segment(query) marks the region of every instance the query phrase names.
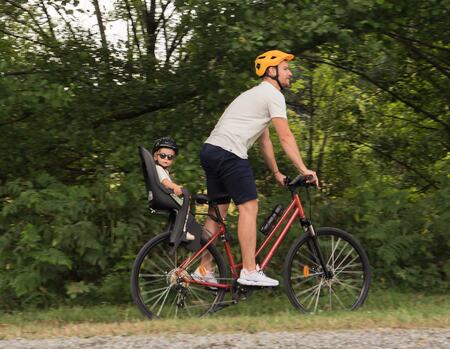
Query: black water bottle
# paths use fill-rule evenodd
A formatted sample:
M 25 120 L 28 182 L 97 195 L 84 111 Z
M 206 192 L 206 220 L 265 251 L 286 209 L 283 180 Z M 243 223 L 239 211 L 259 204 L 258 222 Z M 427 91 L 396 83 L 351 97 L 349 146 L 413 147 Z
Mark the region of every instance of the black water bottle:
M 273 209 L 271 214 L 267 217 L 261 226 L 259 230 L 265 235 L 267 235 L 278 221 L 282 214 L 284 210 L 282 205 L 281 204 L 277 204 Z

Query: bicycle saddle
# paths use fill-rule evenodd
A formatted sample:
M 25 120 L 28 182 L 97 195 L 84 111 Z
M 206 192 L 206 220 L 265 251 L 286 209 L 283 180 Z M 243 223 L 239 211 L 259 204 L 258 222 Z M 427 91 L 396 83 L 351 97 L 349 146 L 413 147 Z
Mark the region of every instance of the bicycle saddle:
M 191 197 L 194 200 L 198 203 L 201 204 L 206 204 L 210 201 L 208 196 L 204 194 L 192 194 Z

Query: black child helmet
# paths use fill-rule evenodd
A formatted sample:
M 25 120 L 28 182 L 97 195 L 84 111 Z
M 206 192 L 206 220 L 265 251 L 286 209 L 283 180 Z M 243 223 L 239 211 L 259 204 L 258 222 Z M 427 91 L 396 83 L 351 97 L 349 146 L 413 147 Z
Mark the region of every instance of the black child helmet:
M 176 143 L 172 138 L 168 137 L 162 137 L 164 138 L 160 138 L 155 141 L 152 151 L 152 155 L 153 154 L 161 148 L 169 148 L 173 150 L 174 150 L 176 156 L 178 152 L 178 147 Z

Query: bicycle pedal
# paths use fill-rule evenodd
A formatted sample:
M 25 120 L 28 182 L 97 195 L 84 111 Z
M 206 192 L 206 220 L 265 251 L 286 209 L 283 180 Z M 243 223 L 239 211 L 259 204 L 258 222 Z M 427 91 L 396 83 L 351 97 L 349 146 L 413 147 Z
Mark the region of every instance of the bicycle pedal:
M 247 285 L 242 286 L 249 291 L 254 290 L 273 290 L 277 287 L 275 286 L 259 286 Z

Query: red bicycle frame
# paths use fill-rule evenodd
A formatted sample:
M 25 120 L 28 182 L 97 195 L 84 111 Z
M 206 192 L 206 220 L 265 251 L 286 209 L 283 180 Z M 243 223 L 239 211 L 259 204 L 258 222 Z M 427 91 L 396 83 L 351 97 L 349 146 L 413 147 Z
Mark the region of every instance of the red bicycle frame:
M 305 219 L 305 216 L 300 198 L 297 192 L 293 192 L 292 200 L 290 204 L 283 214 L 281 218 L 273 229 L 267 236 L 255 254 L 257 256 L 268 246 L 270 242 L 285 223 L 284 227 L 276 238 L 260 265 L 260 269 L 264 270 L 267 266 L 276 251 L 283 241 L 286 235 L 289 231 L 292 225 L 297 218 L 301 221 Z M 220 237 L 224 242 L 224 246 L 228 261 L 231 268 L 233 280 L 238 278 L 238 269 L 242 267 L 242 263 L 235 264 L 231 249 L 230 243 L 225 237 L 226 227 L 221 217 L 217 217 L 220 224 L 219 231 L 213 234 L 206 244 L 204 245 L 189 258 L 182 262 L 178 269 L 179 270 L 178 274 L 181 275 L 183 270 L 190 265 L 190 263 L 200 257 L 210 244 Z M 189 280 L 190 283 L 194 283 L 210 287 L 230 289 L 231 285 L 230 284 L 212 283 L 194 280 Z

